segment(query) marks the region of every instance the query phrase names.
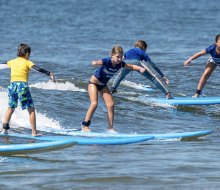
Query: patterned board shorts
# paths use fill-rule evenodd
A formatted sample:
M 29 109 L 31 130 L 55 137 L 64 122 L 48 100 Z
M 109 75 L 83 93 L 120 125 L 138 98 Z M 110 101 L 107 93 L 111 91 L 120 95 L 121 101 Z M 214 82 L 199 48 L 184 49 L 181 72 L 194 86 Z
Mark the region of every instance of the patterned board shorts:
M 8 95 L 9 99 L 8 106 L 11 108 L 16 108 L 18 103 L 18 99 L 19 99 L 21 106 L 22 110 L 33 107 L 34 109 L 34 105 L 33 100 L 30 93 L 28 85 L 26 82 L 11 82 L 9 86 L 8 87 Z

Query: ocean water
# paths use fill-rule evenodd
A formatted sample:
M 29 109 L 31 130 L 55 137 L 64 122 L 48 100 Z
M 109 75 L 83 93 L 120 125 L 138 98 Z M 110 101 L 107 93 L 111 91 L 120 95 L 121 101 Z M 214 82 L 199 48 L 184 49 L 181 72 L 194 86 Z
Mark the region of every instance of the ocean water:
M 79 1 L 75 0 L 31 1 L 1 0 L 0 5 L 0 32 L 1 36 L 0 47 L 0 62 L 6 61 L 15 57 L 18 44 L 27 42 L 32 48 L 31 60 L 37 65 L 53 72 L 58 82 L 54 83 L 50 82 L 48 77 L 40 73 L 31 71 L 29 79 L 29 83 L 37 112 L 37 128 L 44 133 L 68 129 L 79 128 L 90 103 L 87 91 L 87 83 L 95 68 L 90 66 L 91 61 L 109 56 L 112 46 L 119 43 L 125 51 L 132 47 L 137 40 L 142 39 L 148 42 L 148 54 L 170 80 L 169 89 L 174 96 L 192 96 L 196 90 L 197 84 L 205 66 L 208 55 L 194 60 L 190 67 L 184 67 L 183 62 L 190 56 L 214 43 L 215 36 L 220 33 L 218 26 L 220 25 L 220 9 L 217 0 L 208 2 L 204 0 L 192 1 L 187 0 L 179 1 L 171 0 L 113 1 L 101 0 Z M 149 104 L 146 97 L 164 97 L 162 93 L 154 88 L 153 84 L 134 71 L 132 75 L 128 75 L 119 88 L 119 93 L 113 96 L 116 102 L 114 127 L 120 132 L 131 133 L 162 133 L 181 132 L 211 129 L 216 132 L 203 139 L 184 141 L 174 140 L 170 141 L 150 141 L 138 144 L 107 146 L 84 146 L 76 145 L 70 148 L 56 151 L 33 154 L 0 157 L 0 189 L 74 189 L 123 189 L 134 189 L 138 190 L 147 189 L 218 189 L 220 185 L 219 142 L 220 105 L 179 107 Z M 14 131 L 25 133 L 31 133 L 27 112 L 17 108 L 10 123 Z M 0 117 L 2 122 L 7 106 L 7 95 L 6 91 L 9 80 L 10 72 L 6 69 L 0 69 Z M 94 131 L 103 131 L 107 130 L 106 109 L 101 97 L 90 128 Z M 204 92 L 208 96 L 219 96 L 219 67 L 208 80 Z M 146 86 L 150 88 L 144 90 Z

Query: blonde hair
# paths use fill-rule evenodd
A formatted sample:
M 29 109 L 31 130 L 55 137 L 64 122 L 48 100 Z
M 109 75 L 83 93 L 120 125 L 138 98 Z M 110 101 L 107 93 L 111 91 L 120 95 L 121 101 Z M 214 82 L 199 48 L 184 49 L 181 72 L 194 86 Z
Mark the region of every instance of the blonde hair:
M 121 46 L 117 45 L 113 46 L 111 53 L 111 55 L 120 54 L 122 57 L 124 53 L 123 51 L 123 48 Z
M 143 50 L 146 50 L 147 48 L 147 43 L 146 42 L 142 40 L 139 40 L 136 42 L 134 47 L 138 47 Z

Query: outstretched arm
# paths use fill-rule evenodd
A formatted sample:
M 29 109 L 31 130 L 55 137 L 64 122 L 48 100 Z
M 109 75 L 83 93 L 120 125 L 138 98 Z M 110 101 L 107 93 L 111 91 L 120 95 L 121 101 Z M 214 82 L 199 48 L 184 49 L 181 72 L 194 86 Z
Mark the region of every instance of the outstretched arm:
M 168 78 L 163 75 L 163 74 L 155 64 L 154 64 L 150 59 L 149 64 L 150 62 L 153 67 L 152 63 L 153 64 L 157 67 L 160 72 L 158 72 L 161 76 L 161 81 L 165 84 L 169 84 L 170 83 Z M 142 61 L 140 62 L 143 67 L 144 67 L 150 74 L 151 72 L 153 77 L 154 75 L 150 69 L 149 69 L 145 63 L 145 61 Z M 155 67 L 154 68 L 156 71 Z
M 143 73 L 145 72 L 145 69 L 142 67 L 136 65 L 128 64 L 126 62 L 125 67 L 125 68 L 136 71 L 140 71 L 138 72 Z
M 184 62 L 184 66 L 188 66 L 191 62 L 193 60 L 201 56 L 206 54 L 206 50 L 205 49 L 201 51 L 197 53 L 196 53 L 187 60 Z
M 45 74 L 49 76 L 50 76 L 52 82 L 55 82 L 54 74 L 46 70 L 35 65 L 33 65 L 32 68 L 33 69 Z
M 92 66 L 102 66 L 103 64 L 102 60 L 95 60 L 91 62 Z
M 152 60 L 148 60 L 148 61 L 151 65 L 158 73 L 161 77 L 162 79 L 164 76 L 164 74 L 162 72 Z

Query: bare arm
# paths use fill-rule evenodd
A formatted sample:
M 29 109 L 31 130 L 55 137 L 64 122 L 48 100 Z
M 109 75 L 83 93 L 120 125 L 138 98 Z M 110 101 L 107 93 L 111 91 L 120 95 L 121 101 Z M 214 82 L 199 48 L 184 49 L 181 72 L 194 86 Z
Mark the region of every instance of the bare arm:
M 92 66 L 102 66 L 103 64 L 102 60 L 95 60 L 91 62 Z
M 183 65 L 188 66 L 191 62 L 191 61 L 197 58 L 206 54 L 206 50 L 205 49 L 201 51 L 197 53 L 196 53 L 183 63 L 185 64 Z
M 162 79 L 164 76 L 164 74 L 162 72 L 153 61 L 149 60 L 149 62 L 151 65 L 158 73 L 161 77 Z

